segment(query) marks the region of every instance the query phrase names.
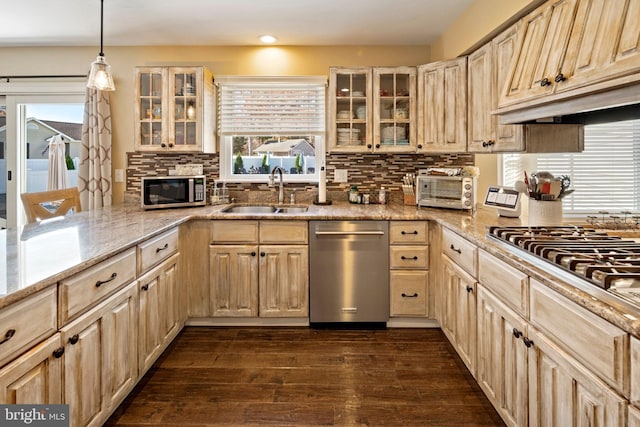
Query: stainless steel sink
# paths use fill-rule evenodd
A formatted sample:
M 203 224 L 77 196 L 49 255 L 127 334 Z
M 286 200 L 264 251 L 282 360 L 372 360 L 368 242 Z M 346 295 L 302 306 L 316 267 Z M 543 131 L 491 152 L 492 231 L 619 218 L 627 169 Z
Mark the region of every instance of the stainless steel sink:
M 286 213 L 290 214 L 295 213 L 303 213 L 308 211 L 308 206 L 285 206 L 263 205 L 231 205 L 220 212 L 227 213 L 261 214 Z
M 220 212 L 229 213 L 243 213 L 250 214 L 271 213 L 275 213 L 277 208 L 273 206 L 257 205 L 249 205 L 247 206 L 231 206 L 224 209 Z
M 308 207 L 306 206 L 290 206 L 286 207 L 278 207 L 276 212 L 279 213 L 304 213 L 308 211 Z

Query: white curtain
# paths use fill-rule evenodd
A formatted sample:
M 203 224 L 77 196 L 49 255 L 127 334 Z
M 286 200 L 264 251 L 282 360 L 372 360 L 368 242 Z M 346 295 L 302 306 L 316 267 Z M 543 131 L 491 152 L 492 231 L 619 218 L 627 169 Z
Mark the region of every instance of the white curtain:
M 82 133 L 82 138 L 78 176 L 78 185 L 80 193 L 82 210 L 90 210 L 112 205 L 111 161 L 112 129 L 109 96 L 109 92 L 99 91 L 95 89 L 87 88 Z

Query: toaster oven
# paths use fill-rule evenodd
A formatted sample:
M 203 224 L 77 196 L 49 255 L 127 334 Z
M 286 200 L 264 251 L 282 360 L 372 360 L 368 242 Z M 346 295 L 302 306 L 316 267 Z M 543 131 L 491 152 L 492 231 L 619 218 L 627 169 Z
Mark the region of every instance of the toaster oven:
M 430 207 L 445 208 L 467 210 L 475 210 L 476 198 L 477 176 L 448 176 L 421 174 L 416 177 L 416 204 L 421 207 Z

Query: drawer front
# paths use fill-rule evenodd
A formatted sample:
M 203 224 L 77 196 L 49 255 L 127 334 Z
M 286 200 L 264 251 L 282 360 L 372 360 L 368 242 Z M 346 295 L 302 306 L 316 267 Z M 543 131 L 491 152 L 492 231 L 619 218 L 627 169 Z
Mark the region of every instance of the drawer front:
M 477 247 L 472 243 L 446 228 L 443 228 L 442 239 L 442 251 L 460 267 L 475 278 L 477 277 Z
M 57 292 L 56 287 L 52 286 L 19 302 L 6 307 L 0 311 L 0 341 L 4 341 L 0 345 L 0 366 L 4 365 L 11 360 L 41 341 L 54 334 L 57 329 L 57 317 L 56 304 Z
M 260 221 L 260 235 L 259 242 L 266 244 L 308 244 L 308 225 L 307 221 L 288 221 L 274 220 L 272 221 Z
M 391 221 L 389 228 L 389 238 L 390 244 L 429 244 L 428 227 L 428 221 Z
M 478 280 L 504 303 L 524 317 L 528 317 L 528 303 L 529 293 L 528 276 L 520 271 L 482 250 L 478 250 Z
M 423 317 L 427 317 L 428 297 L 427 293 L 428 285 L 428 271 L 392 271 L 390 275 L 390 316 L 402 316 Z
M 532 278 L 530 284 L 530 319 L 532 324 L 552 338 L 555 343 L 582 363 L 617 391 L 627 397 L 629 396 L 629 363 L 628 359 L 630 342 L 629 335 L 619 328 L 563 297 Z
M 59 314 L 61 325 L 87 309 L 134 279 L 136 275 L 136 249 L 132 248 L 126 251 L 59 283 Z
M 390 246 L 390 269 L 397 269 L 399 268 L 404 269 L 408 268 L 415 269 L 429 269 L 429 246 Z
M 231 220 L 213 220 L 211 227 L 211 242 L 215 244 L 236 243 L 258 243 L 259 231 L 259 221 Z
M 142 274 L 151 268 L 178 251 L 178 239 L 179 235 L 177 227 L 176 229 L 163 234 L 138 245 L 138 262 L 139 266 L 138 270 L 138 274 Z

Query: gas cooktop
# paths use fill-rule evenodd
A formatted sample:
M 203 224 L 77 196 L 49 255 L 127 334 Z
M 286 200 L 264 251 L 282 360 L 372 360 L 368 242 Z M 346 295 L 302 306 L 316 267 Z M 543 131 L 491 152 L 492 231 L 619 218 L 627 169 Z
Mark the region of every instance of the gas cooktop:
M 512 227 L 494 226 L 489 228 L 489 236 L 534 256 L 538 259 L 570 273 L 575 277 L 621 297 L 640 307 L 640 239 L 625 238 L 592 228 L 575 226 L 529 227 L 524 226 Z

